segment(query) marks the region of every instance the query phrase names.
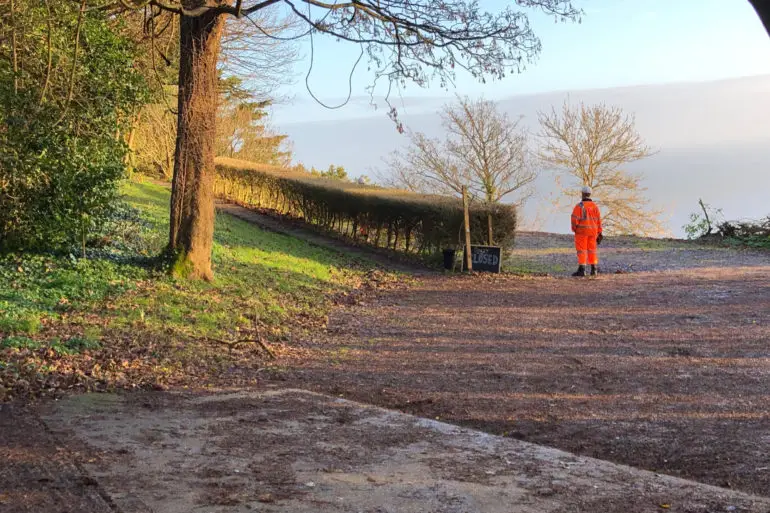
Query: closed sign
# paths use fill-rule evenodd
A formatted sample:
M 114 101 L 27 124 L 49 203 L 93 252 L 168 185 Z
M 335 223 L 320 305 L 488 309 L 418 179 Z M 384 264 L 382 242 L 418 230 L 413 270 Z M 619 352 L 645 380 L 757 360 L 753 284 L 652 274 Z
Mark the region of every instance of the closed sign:
M 497 273 L 501 272 L 501 248 L 493 246 L 471 246 L 471 252 L 472 266 L 474 271 L 481 271 Z M 463 258 L 463 266 L 466 261 Z

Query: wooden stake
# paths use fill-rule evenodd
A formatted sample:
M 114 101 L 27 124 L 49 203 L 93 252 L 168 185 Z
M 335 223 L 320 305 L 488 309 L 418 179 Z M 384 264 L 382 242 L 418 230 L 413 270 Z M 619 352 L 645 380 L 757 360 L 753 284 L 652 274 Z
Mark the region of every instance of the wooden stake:
M 468 199 L 466 186 L 462 186 L 462 191 L 464 214 L 465 240 L 465 249 L 464 253 L 465 259 L 465 266 L 467 271 L 472 271 L 471 243 Z
M 487 217 L 488 223 L 488 243 L 489 247 L 494 245 L 493 237 L 493 233 L 492 214 L 490 213 L 489 212 Z

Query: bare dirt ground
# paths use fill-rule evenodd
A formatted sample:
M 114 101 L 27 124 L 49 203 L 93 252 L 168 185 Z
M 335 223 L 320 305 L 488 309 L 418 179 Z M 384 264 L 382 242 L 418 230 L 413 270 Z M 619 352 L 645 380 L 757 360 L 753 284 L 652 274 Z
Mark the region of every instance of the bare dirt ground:
M 83 458 L 56 439 L 37 415 L 24 408 L 9 404 L 0 404 L 0 513 L 114 513 L 97 483 L 80 465 L 89 458 Z
M 305 341 L 315 357 L 284 361 L 270 373 L 275 381 L 324 392 L 590 456 L 733 489 L 770 496 L 770 254 L 691 246 L 687 243 L 649 243 L 630 240 L 627 246 L 604 247 L 605 269 L 632 264 L 667 271 L 601 275 L 597 278 L 458 276 L 424 276 L 415 287 L 387 293 L 373 302 L 337 311 L 330 320 L 328 336 Z M 553 258 L 575 259 L 570 251 L 553 250 L 553 237 L 531 236 L 529 249 L 520 242 L 519 251 Z
M 68 439 L 86 460 L 84 465 L 117 512 L 128 513 L 248 512 L 321 513 L 500 513 L 641 512 L 668 511 L 693 513 L 770 511 L 770 500 L 628 468 L 531 444 L 298 390 L 205 394 L 156 393 L 76 396 L 46 409 L 45 422 L 59 439 Z
M 305 388 L 415 414 L 431 422 L 296 392 L 242 396 L 158 393 L 77 397 L 36 411 L 0 404 L 0 512 L 42 512 L 257 511 L 474 512 L 597 511 L 770 512 L 770 255 L 671 241 L 609 239 L 601 247 L 603 274 L 597 278 L 569 279 L 575 261 L 568 236 L 523 233 L 507 264 L 509 269 L 549 274 L 545 276 L 463 276 L 422 273 L 414 285 L 361 298 L 333 313 L 326 332 L 299 342 L 304 348 L 262 370 L 263 389 Z M 706 483 L 716 488 L 592 460 L 588 456 Z M 449 426 L 442 422 L 483 430 L 500 438 Z M 579 457 L 521 441 L 567 450 Z

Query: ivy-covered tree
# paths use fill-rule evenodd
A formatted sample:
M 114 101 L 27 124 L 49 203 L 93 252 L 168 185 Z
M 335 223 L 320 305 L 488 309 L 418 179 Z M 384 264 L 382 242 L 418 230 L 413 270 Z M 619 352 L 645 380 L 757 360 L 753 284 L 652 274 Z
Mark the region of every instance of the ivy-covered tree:
M 276 166 L 288 166 L 291 158 L 286 135 L 274 133 L 267 124 L 269 101 L 254 100 L 254 92 L 242 86 L 242 80 L 237 77 L 220 78 L 219 93 L 219 106 L 217 114 L 215 154 L 219 157 L 227 157 Z M 129 141 L 132 148 L 131 166 L 141 171 L 168 179 L 173 177 L 177 119 L 166 103 L 176 103 L 177 87 L 165 86 L 166 99 L 154 101 L 145 106 L 139 114 Z
M 284 136 L 274 134 L 266 127 L 267 115 L 266 107 L 278 98 L 278 88 L 293 79 L 292 67 L 298 56 L 297 42 L 284 40 L 273 35 L 291 28 L 291 19 L 273 8 L 261 11 L 249 18 L 233 19 L 227 25 L 222 37 L 222 51 L 218 59 L 219 87 L 219 104 L 217 124 L 217 156 L 232 156 L 234 148 L 240 149 L 238 158 L 270 163 L 283 163 L 290 157 Z M 128 167 L 172 178 L 176 140 L 179 62 L 179 34 L 178 17 L 172 12 L 148 6 L 143 9 L 126 11 L 120 17 L 123 21 L 122 33 L 136 45 L 137 57 L 133 65 L 145 78 L 151 89 L 151 100 L 135 117 L 130 130 L 124 136 L 131 152 L 126 162 Z M 244 137 L 234 137 L 236 144 L 231 147 L 228 140 L 236 132 L 243 133 Z

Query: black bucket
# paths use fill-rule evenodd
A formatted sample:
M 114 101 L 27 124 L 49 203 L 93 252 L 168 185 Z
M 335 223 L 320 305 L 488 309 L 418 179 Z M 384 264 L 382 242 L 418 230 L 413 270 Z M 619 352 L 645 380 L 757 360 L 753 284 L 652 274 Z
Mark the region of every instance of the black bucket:
M 455 249 L 443 249 L 443 256 L 444 268 L 451 271 L 454 267 L 456 251 Z

